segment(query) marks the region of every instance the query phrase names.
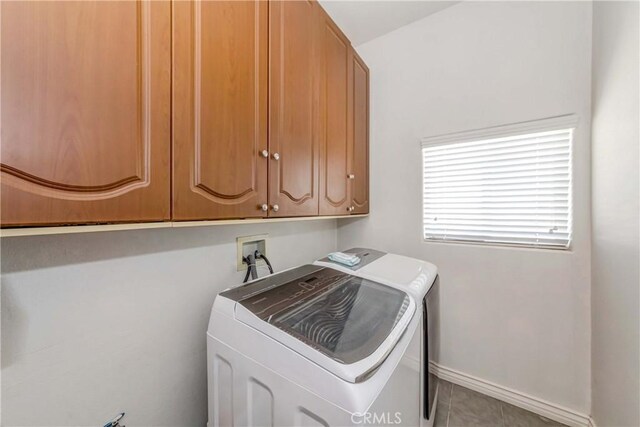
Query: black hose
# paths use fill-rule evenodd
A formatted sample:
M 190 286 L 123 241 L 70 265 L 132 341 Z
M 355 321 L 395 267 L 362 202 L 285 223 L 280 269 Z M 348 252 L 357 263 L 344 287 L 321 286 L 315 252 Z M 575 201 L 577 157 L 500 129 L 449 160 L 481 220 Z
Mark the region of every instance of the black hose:
M 247 271 L 243 281 L 243 283 L 246 283 L 248 280 L 252 270 L 249 259 L 247 257 L 243 257 L 243 262 L 247 264 Z
M 248 264 L 252 280 L 258 278 L 256 263 L 256 260 L 253 254 L 249 254 L 248 256 L 247 254 L 247 264 Z
M 243 281 L 245 284 L 249 279 L 249 275 L 253 279 L 258 278 L 257 267 L 256 263 L 258 259 L 263 259 L 268 267 L 270 274 L 273 274 L 274 272 L 273 268 L 270 262 L 266 256 L 257 250 L 253 253 L 255 254 L 250 254 L 245 257 L 243 255 L 243 263 L 247 264 L 247 271 Z
M 268 268 L 270 272 L 271 275 L 272 273 L 273 275 L 274 271 L 270 262 L 266 256 L 257 250 L 256 250 L 254 254 L 256 260 L 259 259 L 263 259 L 267 265 Z

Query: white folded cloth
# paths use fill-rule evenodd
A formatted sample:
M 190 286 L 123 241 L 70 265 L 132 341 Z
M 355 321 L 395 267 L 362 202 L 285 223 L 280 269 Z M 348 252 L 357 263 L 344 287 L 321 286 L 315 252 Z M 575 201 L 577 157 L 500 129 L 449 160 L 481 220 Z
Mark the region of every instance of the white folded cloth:
M 357 255 L 353 254 L 349 254 L 340 252 L 329 253 L 328 257 L 330 260 L 344 265 L 350 266 L 354 266 L 360 263 L 360 259 Z

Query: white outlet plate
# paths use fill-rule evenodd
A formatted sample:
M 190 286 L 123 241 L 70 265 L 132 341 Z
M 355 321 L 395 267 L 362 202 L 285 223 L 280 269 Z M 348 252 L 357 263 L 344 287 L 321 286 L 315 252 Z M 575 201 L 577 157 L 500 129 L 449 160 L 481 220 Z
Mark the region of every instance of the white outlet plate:
M 237 271 L 243 271 L 247 269 L 247 265 L 242 260 L 243 256 L 253 252 L 257 249 L 268 258 L 268 234 L 261 234 L 259 235 L 245 236 L 236 238 L 237 246 Z M 258 266 L 266 265 L 265 260 L 259 259 L 256 264 Z

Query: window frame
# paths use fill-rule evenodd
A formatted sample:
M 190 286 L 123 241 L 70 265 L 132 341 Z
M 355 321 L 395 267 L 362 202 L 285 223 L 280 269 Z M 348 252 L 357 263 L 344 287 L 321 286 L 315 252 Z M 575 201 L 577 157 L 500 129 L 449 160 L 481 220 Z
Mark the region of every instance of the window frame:
M 573 227 L 574 223 L 573 212 L 575 198 L 574 189 L 574 150 L 579 119 L 575 113 L 558 116 L 510 124 L 426 137 L 420 139 L 421 177 L 420 193 L 422 216 L 421 225 L 422 243 L 436 243 L 481 246 L 503 247 L 536 250 L 550 250 L 564 252 L 572 252 L 575 239 Z M 423 154 L 423 148 L 449 144 L 475 142 L 485 140 L 521 136 L 536 133 L 557 131 L 560 130 L 571 130 L 568 172 L 569 178 L 568 192 L 569 208 L 567 221 L 569 225 L 570 234 L 567 246 L 509 242 L 491 242 L 475 240 L 431 239 L 426 237 L 426 228 L 424 212 L 424 174 L 425 166 Z

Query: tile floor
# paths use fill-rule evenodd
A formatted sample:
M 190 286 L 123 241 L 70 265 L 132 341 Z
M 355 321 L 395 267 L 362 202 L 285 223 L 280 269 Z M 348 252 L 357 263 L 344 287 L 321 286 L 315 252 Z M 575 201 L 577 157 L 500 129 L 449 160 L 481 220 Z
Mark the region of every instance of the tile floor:
M 439 398 L 434 427 L 564 427 L 564 425 L 542 417 L 538 415 L 463 387 L 440 380 Z

